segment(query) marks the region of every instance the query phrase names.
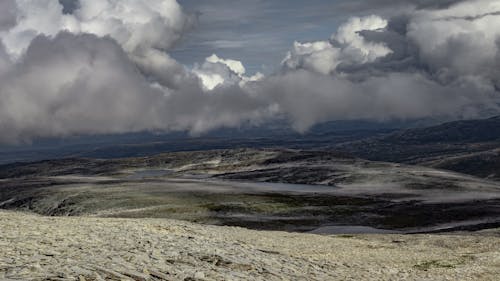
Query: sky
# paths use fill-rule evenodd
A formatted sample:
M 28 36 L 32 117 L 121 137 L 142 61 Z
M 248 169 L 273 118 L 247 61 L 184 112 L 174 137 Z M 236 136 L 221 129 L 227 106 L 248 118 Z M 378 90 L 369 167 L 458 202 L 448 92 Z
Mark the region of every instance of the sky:
M 286 52 L 297 38 L 304 40 L 318 40 L 329 36 L 341 22 L 345 16 L 336 13 L 334 1 L 324 1 L 312 0 L 304 7 L 304 1 L 261 1 L 251 0 L 223 1 L 219 0 L 203 1 L 184 0 L 179 2 L 189 12 L 198 14 L 198 24 L 195 30 L 186 35 L 185 39 L 172 51 L 172 55 L 179 60 L 189 64 L 193 64 L 202 60 L 213 53 L 230 58 L 240 58 L 251 72 L 263 71 L 268 72 L 275 71 Z
M 381 14 L 390 14 L 398 10 L 402 10 L 412 5 L 422 7 L 433 7 L 440 2 L 445 5 L 454 1 L 401 1 L 317 0 L 310 0 L 306 2 L 301 0 L 275 0 L 271 1 L 259 0 L 179 0 L 186 12 L 198 14 L 198 23 L 195 29 L 187 35 L 171 53 L 178 60 L 190 65 L 200 61 L 214 53 L 219 54 L 224 57 L 240 59 L 251 73 L 259 72 L 270 73 L 276 71 L 284 55 L 296 40 L 305 41 L 321 40 L 330 36 L 342 22 L 353 16 L 366 16 L 374 13 Z
M 305 132 L 315 124 L 336 120 L 407 120 L 428 118 L 448 120 L 500 115 L 500 28 L 500 0 L 313 0 L 309 1 L 211 0 L 1 0 L 0 8 L 0 143 L 17 144 L 40 138 L 150 131 L 157 132 L 186 131 L 194 135 L 201 135 L 214 129 L 254 126 L 283 119 L 298 132 Z

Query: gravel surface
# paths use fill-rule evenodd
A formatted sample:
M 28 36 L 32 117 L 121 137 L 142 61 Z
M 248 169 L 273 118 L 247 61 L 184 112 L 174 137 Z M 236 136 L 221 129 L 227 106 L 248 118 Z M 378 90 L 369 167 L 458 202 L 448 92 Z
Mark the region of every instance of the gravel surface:
M 498 280 L 500 273 L 500 231 L 496 230 L 472 234 L 449 235 L 360 235 L 324 236 L 309 234 L 255 231 L 237 228 L 199 225 L 180 221 L 152 219 L 124 219 L 73 217 L 44 217 L 24 213 L 0 211 L 0 280 L 230 280 Z

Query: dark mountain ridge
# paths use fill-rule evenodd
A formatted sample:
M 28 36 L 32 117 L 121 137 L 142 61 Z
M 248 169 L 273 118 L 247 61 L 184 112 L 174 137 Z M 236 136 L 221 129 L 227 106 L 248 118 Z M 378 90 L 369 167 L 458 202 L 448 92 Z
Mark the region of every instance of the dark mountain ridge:
M 420 165 L 449 170 L 491 179 L 500 180 L 500 115 L 486 119 L 454 121 L 435 126 L 403 130 L 383 136 L 367 138 L 359 141 L 348 142 L 333 146 L 337 149 L 351 153 L 358 157 L 376 161 L 385 161 Z
M 464 143 L 487 142 L 500 140 L 500 115 L 492 118 L 477 120 L 465 120 L 450 122 L 435 126 L 423 128 L 408 129 L 394 133 L 381 139 L 386 142 L 401 143 L 423 144 L 432 143 Z

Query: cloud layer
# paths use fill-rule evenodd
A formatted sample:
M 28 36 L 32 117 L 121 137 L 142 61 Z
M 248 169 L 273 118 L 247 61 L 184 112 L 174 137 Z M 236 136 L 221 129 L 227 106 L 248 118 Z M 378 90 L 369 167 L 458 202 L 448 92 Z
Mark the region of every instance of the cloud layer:
M 339 119 L 396 119 L 435 117 L 450 118 L 465 118 L 499 113 L 500 64 L 499 49 L 500 3 L 494 0 L 450 1 L 435 6 L 423 0 L 409 9 L 386 16 L 354 17 L 344 23 L 327 40 L 312 42 L 296 42 L 284 57 L 280 71 L 265 77 L 261 74 L 249 75 L 241 61 L 213 55 L 191 68 L 178 63 L 168 53 L 183 36 L 196 25 L 196 18 L 185 13 L 175 0 L 82 0 L 68 12 L 57 0 L 5 0 L 0 3 L 0 118 L 1 142 L 15 143 L 35 138 L 87 134 L 117 133 L 148 130 L 185 130 L 195 133 L 202 133 L 215 128 L 257 124 L 277 118 L 287 118 L 293 127 L 302 132 L 318 122 Z

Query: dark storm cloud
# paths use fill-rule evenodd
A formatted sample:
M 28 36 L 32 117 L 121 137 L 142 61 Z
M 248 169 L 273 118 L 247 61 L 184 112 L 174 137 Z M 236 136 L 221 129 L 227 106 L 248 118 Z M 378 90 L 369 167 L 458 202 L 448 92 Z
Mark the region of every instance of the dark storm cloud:
M 443 85 L 419 73 L 412 73 L 390 72 L 377 76 L 372 75 L 366 76 L 360 81 L 354 81 L 340 77 L 329 77 L 315 74 L 308 71 L 299 70 L 272 77 L 263 83 L 264 90 L 281 109 L 297 130 L 303 132 L 315 124 L 331 120 L 360 119 L 382 120 L 419 118 L 431 116 L 445 118 L 445 117 L 462 118 L 477 116 L 479 109 L 498 111 L 499 96 L 493 90 L 481 91 L 473 85 Z
M 86 34 L 78 35 L 63 32 L 52 38 L 39 36 L 34 39 L 22 59 L 0 77 L 0 130 L 3 132 L 0 141 L 11 143 L 30 140 L 34 137 L 61 136 L 84 134 L 102 134 L 130 132 L 146 130 L 188 130 L 194 133 L 199 133 L 222 126 L 237 126 L 244 122 L 259 122 L 265 118 L 271 117 L 266 101 L 252 97 L 238 86 L 220 88 L 216 94 L 208 95 L 201 88 L 196 77 L 183 73 L 183 77 L 176 90 L 165 90 L 151 85 L 149 80 L 139 72 L 136 65 L 130 61 L 128 56 L 114 40 Z
M 97 133 L 132 131 L 154 126 L 154 119 L 148 116 L 154 111 L 155 99 L 163 94 L 154 92 L 115 42 L 109 39 L 100 39 L 93 35 L 74 35 L 67 33 L 61 33 L 53 39 L 41 36 L 34 39 L 22 60 L 16 64 L 0 78 L 1 87 L 0 98 L 0 128 L 3 141 L 27 140 L 35 136 L 54 136 L 84 133 L 90 134 Z

